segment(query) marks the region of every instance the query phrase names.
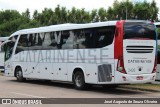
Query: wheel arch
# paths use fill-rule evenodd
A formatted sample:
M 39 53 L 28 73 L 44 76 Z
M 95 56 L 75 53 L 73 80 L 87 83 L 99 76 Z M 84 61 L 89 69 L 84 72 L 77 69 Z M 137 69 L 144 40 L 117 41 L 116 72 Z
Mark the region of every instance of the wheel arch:
M 14 70 L 14 77 L 16 77 L 16 70 L 19 68 L 23 69 L 22 68 L 20 65 L 17 65 Z
M 79 67 L 76 67 L 73 71 L 72 76 L 72 80 L 73 82 L 73 77 L 76 72 L 82 72 L 84 76 L 84 81 L 85 79 L 85 73 L 83 69 Z

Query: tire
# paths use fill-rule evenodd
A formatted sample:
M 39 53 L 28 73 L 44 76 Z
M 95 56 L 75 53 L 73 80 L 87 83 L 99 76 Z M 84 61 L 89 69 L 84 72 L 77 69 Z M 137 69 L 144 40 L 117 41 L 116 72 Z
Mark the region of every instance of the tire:
M 86 89 L 85 79 L 84 78 L 84 74 L 82 72 L 78 71 L 75 73 L 74 72 L 73 78 L 73 82 L 75 89 L 81 90 Z
M 23 73 L 21 68 L 17 68 L 16 71 L 16 75 L 17 81 L 22 82 L 26 80 L 27 79 L 23 78 Z
M 117 85 L 113 85 L 107 84 L 109 85 L 102 85 L 103 88 L 107 90 L 112 90 L 117 88 L 119 86 Z

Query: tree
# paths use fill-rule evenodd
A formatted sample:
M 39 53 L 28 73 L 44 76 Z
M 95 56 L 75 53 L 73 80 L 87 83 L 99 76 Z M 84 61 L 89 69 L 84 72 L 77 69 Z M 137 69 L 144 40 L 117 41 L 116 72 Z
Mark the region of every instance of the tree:
M 18 25 L 21 24 L 20 20 L 21 16 L 19 12 L 15 10 L 6 10 L 4 11 L 0 11 L 0 36 L 8 36 L 12 33 L 16 31 L 18 29 Z
M 28 8 L 27 8 L 25 12 L 21 14 L 23 15 L 21 16 L 23 16 L 28 19 L 30 19 L 30 12 Z
M 0 36 L 7 36 L 16 31 L 22 29 L 30 28 L 35 27 L 53 25 L 57 24 L 70 23 L 83 23 L 94 22 L 110 20 L 120 20 L 131 19 L 150 20 L 152 19 L 157 21 L 158 20 L 157 18 L 159 9 L 155 1 L 156 0 L 152 0 L 152 2 L 148 2 L 145 0 L 144 1 L 132 2 L 129 0 L 125 0 L 121 1 L 115 0 L 113 4 L 113 6 L 109 7 L 107 10 L 103 8 L 98 9 L 94 9 L 91 11 L 86 11 L 85 8 L 79 9 L 78 9 L 74 7 L 73 6 L 71 10 L 66 9 L 66 7 L 62 7 L 58 4 L 54 9 L 48 8 L 44 8 L 40 14 L 36 9 L 34 12 L 32 17 L 31 18 L 29 9 L 26 9 L 21 15 L 18 11 L 14 10 L 1 10 L 0 13 Z
M 107 17 L 107 12 L 104 8 L 100 8 L 98 11 L 99 20 L 101 21 L 105 21 Z
M 159 9 L 156 4 L 155 0 L 152 0 L 151 4 L 150 5 L 150 10 L 151 18 L 154 20 L 158 21 L 158 16 L 157 16 Z
M 93 9 L 90 16 L 92 21 L 93 22 L 94 22 L 98 21 L 97 16 L 97 10 L 95 9 Z

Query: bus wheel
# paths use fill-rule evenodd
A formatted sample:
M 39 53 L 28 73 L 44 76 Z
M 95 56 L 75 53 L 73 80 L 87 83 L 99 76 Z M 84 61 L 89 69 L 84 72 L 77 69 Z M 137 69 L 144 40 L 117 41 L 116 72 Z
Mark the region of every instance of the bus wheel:
M 79 72 L 74 73 L 73 78 L 74 87 L 79 90 L 82 90 L 86 88 L 85 79 L 84 78 L 84 74 L 83 73 L 78 71 Z
M 112 90 L 117 88 L 119 86 L 117 85 L 113 85 L 109 84 L 107 85 L 102 85 L 103 88 L 108 90 Z
M 16 75 L 17 81 L 21 82 L 25 81 L 25 78 L 23 78 L 23 73 L 21 68 L 17 68 L 16 71 Z

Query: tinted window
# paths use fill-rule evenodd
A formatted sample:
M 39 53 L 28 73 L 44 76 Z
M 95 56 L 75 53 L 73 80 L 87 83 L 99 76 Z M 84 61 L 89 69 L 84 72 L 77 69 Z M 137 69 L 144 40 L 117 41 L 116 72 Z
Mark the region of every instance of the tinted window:
M 48 33 L 41 33 L 39 37 L 38 36 L 39 40 L 38 38 L 39 42 L 39 46 L 42 46 L 42 49 L 50 49 L 51 40 L 50 36 L 50 32 L 46 32 Z
M 152 24 L 140 22 L 136 23 L 130 22 L 126 22 L 124 25 L 124 39 L 140 38 L 143 38 L 156 40 L 156 34 L 154 25 Z
M 99 28 L 95 29 L 95 48 L 101 48 L 109 45 L 112 44 L 114 36 L 115 31 L 115 27 L 102 27 L 104 28 Z
M 159 25 L 155 26 L 157 27 L 158 36 L 158 40 L 160 40 L 160 26 Z
M 55 32 L 51 32 L 50 34 L 51 44 L 48 46 L 51 46 L 55 49 L 57 49 L 57 42 L 55 38 L 57 38 L 55 36 Z
M 42 49 L 42 41 L 41 34 L 39 33 L 35 33 L 33 34 L 29 34 L 25 35 L 27 36 L 27 44 L 29 45 L 27 45 L 29 50 L 37 50 Z
M 28 50 L 28 43 L 27 34 L 23 35 L 21 35 L 16 48 L 16 52 L 14 53 L 18 53 L 25 50 Z
M 16 41 L 18 37 L 18 35 L 16 35 L 9 38 L 9 40 L 11 40 L 15 42 L 16 42 Z
M 74 44 L 75 44 L 75 48 L 80 49 L 90 48 L 94 48 L 95 44 L 94 46 L 94 40 L 93 35 L 94 37 L 92 30 L 93 29 L 86 29 L 82 30 L 76 30 L 75 33 L 75 37 L 76 35 L 75 40 L 76 40 Z
M 61 39 L 62 45 L 62 49 L 73 49 L 73 47 L 74 43 L 73 43 L 75 36 L 73 31 L 63 31 L 62 34 L 62 41 Z
M 97 48 L 101 48 L 109 45 L 112 44 L 114 36 L 115 31 L 115 27 L 110 26 L 108 27 L 101 27 L 85 29 L 70 30 L 66 31 L 47 32 L 41 33 L 27 34 L 21 35 L 17 46 L 16 53 L 26 50 L 40 50 L 59 49 L 82 49 Z
M 9 42 L 5 44 L 4 43 L 5 56 L 5 61 L 8 60 L 11 56 L 13 52 L 13 47 L 14 49 L 15 42 L 11 41 Z

